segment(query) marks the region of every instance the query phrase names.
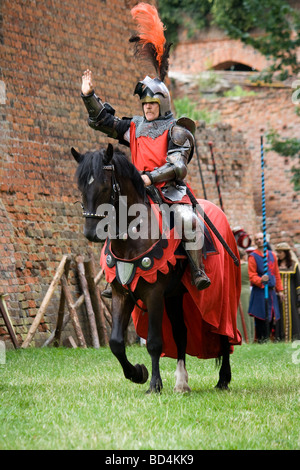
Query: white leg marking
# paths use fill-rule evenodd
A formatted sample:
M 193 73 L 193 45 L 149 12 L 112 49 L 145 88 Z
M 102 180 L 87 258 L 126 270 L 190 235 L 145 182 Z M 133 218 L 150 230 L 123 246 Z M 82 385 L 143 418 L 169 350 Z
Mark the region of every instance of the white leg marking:
M 179 360 L 177 364 L 177 367 L 175 373 L 176 381 L 174 389 L 174 391 L 179 392 L 191 392 L 191 390 L 189 386 L 188 385 L 188 374 L 185 367 L 184 362 L 183 360 Z

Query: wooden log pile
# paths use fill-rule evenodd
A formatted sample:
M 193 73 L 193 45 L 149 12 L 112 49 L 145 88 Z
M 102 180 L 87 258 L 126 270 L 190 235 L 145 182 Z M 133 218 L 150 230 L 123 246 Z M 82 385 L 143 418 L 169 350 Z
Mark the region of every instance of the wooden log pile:
M 92 251 L 86 260 L 83 256 L 76 256 L 76 263 L 82 294 L 74 303 L 68 282 L 68 277 L 71 261 L 70 255 L 64 255 L 58 267 L 51 283 L 24 341 L 20 347 L 27 348 L 31 342 L 43 317 L 58 284 L 61 286 L 61 292 L 57 317 L 56 327 L 42 347 L 52 344 L 56 347 L 60 346 L 61 342 L 61 334 L 70 320 L 73 326 L 79 347 L 86 348 L 87 344 L 78 317 L 77 310 L 84 304 L 86 309 L 92 344 L 95 349 L 108 344 L 108 337 L 106 323 L 111 327 L 111 315 L 109 305 L 101 298 L 99 288 L 99 282 L 104 274 L 102 269 L 96 274 L 95 260 Z M 77 347 L 75 340 L 70 336 L 67 341 L 70 347 Z

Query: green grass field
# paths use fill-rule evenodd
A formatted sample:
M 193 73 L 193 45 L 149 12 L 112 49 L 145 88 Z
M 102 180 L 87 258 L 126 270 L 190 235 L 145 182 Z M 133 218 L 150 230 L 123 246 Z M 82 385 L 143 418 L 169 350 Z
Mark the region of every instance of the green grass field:
M 292 343 L 259 344 L 237 346 L 231 359 L 232 367 L 232 380 L 229 392 L 215 390 L 218 374 L 214 360 L 201 360 L 191 357 L 186 358 L 192 392 L 188 394 L 177 394 L 173 392 L 176 361 L 166 358 L 161 359 L 161 371 L 164 387 L 161 394 L 145 394 L 149 384 L 137 385 L 126 380 L 120 367 L 108 348 L 82 350 L 78 349 L 49 348 L 7 351 L 5 364 L 0 365 L 0 449 L 79 449 L 132 450 L 262 449 L 299 449 L 299 386 L 300 356 Z M 133 363 L 142 362 L 150 369 L 150 359 L 145 347 L 131 346 L 128 350 L 128 356 Z M 299 351 L 300 344 L 296 344 Z

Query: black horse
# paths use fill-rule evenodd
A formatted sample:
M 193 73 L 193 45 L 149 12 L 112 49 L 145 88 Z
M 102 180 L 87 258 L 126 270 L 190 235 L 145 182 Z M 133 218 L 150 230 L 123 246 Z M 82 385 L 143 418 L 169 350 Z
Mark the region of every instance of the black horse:
M 163 331 L 164 315 L 167 315 L 177 352 L 177 362 L 175 391 L 190 391 L 185 363 L 189 335 L 185 320 L 183 299 L 187 289 L 181 279 L 187 264 L 183 259 L 174 266 L 169 265 L 168 273 L 157 272 L 156 282 L 151 283 L 140 276 L 133 292 L 131 289 L 132 271 L 136 270 L 136 266 L 146 270 L 149 263 L 154 262 L 151 258 L 153 247 L 162 253 L 163 249 L 163 240 L 152 237 L 151 226 L 152 209 L 142 179 L 139 173 L 122 152 L 116 150 L 109 144 L 107 149 L 81 154 L 72 148 L 72 153 L 78 164 L 76 175 L 78 187 L 82 194 L 83 214 L 85 218 L 84 234 L 91 242 L 101 242 L 108 234 L 99 233 L 99 227 L 105 219 L 102 209 L 113 207 L 113 221 L 118 221 L 124 208 L 120 208 L 120 200 L 126 195 L 128 208 L 137 203 L 143 206 L 146 215 L 148 231 L 145 237 L 131 237 L 129 232 L 134 220 L 134 216 L 128 216 L 126 227 L 121 229 L 117 224 L 109 245 L 106 242 L 104 257 L 108 267 L 121 260 L 118 267 L 123 269 L 122 274 L 117 275 L 112 282 L 112 330 L 109 344 L 112 352 L 119 360 L 126 378 L 136 383 L 143 384 L 148 380 L 148 371 L 143 364 L 132 365 L 126 355 L 124 337 L 132 312 L 138 312 L 137 315 L 147 316 L 147 349 L 152 361 L 152 372 L 149 391 L 159 392 L 162 388 L 159 363 L 164 347 Z M 231 379 L 230 357 L 231 345 L 225 330 L 211 325 L 204 320 L 206 312 L 202 311 L 199 321 L 204 329 L 203 339 L 217 338 L 217 353 L 210 353 L 206 356 L 197 355 L 201 357 L 217 357 L 222 360 L 216 387 L 226 390 Z M 238 345 L 236 326 L 233 320 L 231 342 Z M 233 263 L 222 252 L 224 264 Z M 217 207 L 206 201 L 206 207 Z M 219 244 L 216 248 L 220 255 L 222 248 Z M 210 288 L 198 294 L 203 297 Z M 225 217 L 222 212 L 220 223 L 224 222 Z M 232 288 L 240 288 L 233 278 L 232 283 L 237 285 Z M 223 307 L 218 299 L 218 309 Z M 136 223 L 134 233 L 140 227 Z M 137 306 L 138 298 L 142 305 Z M 212 300 L 208 302 L 211 310 Z M 233 303 L 237 306 L 238 300 Z M 214 331 L 209 331 L 208 326 Z M 239 292 L 235 298 L 239 298 Z M 150 255 L 145 257 L 145 253 Z

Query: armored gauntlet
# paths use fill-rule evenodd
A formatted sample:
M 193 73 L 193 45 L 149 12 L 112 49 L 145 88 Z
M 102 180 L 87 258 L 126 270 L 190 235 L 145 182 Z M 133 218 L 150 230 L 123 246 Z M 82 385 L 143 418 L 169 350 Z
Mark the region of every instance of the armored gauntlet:
M 90 95 L 81 95 L 89 116 L 88 121 L 89 126 L 104 133 L 110 137 L 121 141 L 124 134 L 130 125 L 130 120 L 122 120 L 116 117 L 115 116 L 115 111 L 109 103 L 103 103 L 97 96 L 93 91 Z

